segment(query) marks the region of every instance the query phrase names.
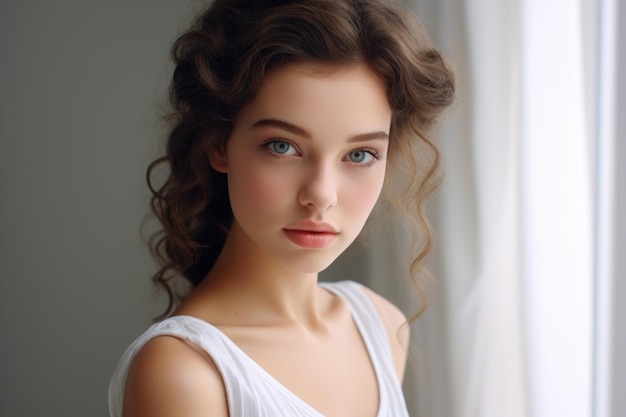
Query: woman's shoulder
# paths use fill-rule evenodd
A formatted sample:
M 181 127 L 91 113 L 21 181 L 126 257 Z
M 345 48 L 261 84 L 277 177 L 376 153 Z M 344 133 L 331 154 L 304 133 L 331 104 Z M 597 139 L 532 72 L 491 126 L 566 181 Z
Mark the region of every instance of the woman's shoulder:
M 406 317 L 403 313 L 397 306 L 367 287 L 363 286 L 363 290 L 376 308 L 386 329 L 392 352 L 396 372 L 400 381 L 402 382 L 407 359 L 410 336 L 410 329 Z
M 182 415 L 189 416 L 211 415 L 216 416 L 229 416 L 224 385 L 216 365 L 208 354 L 196 346 L 180 338 L 163 335 L 152 338 L 146 342 L 134 356 L 129 366 L 124 395 L 124 415 L 133 416 L 169 417 Z
M 357 291 L 364 293 L 376 309 L 380 317 L 387 328 L 394 328 L 396 333 L 401 328 L 406 328 L 405 332 L 408 332 L 407 318 L 401 310 L 394 304 L 368 287 L 355 281 L 347 280 L 331 283 L 323 283 L 322 285 L 327 288 L 337 291 L 340 287 L 344 289 L 344 294 L 349 291 L 353 293 Z

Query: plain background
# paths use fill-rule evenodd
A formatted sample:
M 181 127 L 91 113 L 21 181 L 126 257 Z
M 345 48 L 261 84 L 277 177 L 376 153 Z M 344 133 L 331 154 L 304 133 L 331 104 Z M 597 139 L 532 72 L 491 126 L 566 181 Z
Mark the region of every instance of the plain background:
M 55 1 L 37 0 L 3 0 L 0 4 L 0 415 L 4 417 L 41 416 L 107 416 L 107 382 L 125 347 L 148 325 L 159 307 L 152 299 L 149 278 L 154 266 L 139 233 L 140 222 L 148 212 L 148 193 L 144 178 L 146 166 L 159 152 L 163 130 L 158 123 L 170 75 L 169 48 L 178 33 L 187 26 L 200 1 L 160 0 Z

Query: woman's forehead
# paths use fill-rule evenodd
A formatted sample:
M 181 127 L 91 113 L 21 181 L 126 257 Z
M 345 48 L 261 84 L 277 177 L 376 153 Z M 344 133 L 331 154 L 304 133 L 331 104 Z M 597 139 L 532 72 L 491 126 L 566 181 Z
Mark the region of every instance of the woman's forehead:
M 298 64 L 286 66 L 274 71 L 266 77 L 258 93 L 242 110 L 237 123 L 254 124 L 261 120 L 281 120 L 302 127 L 306 130 L 314 130 L 321 124 L 333 123 L 342 125 L 347 128 L 373 130 L 389 131 L 391 112 L 384 85 L 372 71 L 364 65 L 350 65 L 350 66 Z

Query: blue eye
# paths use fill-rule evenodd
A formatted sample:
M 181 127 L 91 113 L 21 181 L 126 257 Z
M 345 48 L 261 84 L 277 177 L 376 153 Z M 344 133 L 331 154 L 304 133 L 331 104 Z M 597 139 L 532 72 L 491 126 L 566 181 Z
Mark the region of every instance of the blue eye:
M 297 155 L 297 152 L 294 146 L 289 143 L 284 141 L 280 141 L 276 140 L 277 141 L 272 141 L 265 144 L 264 146 L 272 152 L 279 155 Z
M 347 155 L 347 159 L 351 162 L 359 164 L 366 164 L 371 162 L 375 157 L 372 152 L 360 149 L 362 150 L 356 150 L 351 152 Z

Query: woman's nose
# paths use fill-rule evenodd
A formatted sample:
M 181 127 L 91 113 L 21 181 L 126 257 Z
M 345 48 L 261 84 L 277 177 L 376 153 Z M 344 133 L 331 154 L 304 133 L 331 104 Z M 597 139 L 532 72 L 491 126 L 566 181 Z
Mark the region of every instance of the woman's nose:
M 337 179 L 337 174 L 334 167 L 330 164 L 317 163 L 311 168 L 304 176 L 298 198 L 300 203 L 304 206 L 310 207 L 319 211 L 323 211 L 335 206 L 338 200 Z

